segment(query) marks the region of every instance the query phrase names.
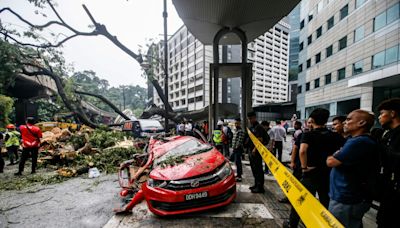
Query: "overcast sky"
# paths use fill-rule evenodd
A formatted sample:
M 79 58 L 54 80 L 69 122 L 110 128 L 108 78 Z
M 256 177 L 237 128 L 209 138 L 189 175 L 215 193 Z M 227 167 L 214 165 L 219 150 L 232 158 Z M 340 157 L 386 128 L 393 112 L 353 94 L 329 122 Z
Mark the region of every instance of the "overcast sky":
M 84 31 L 90 31 L 87 26 L 91 24 L 89 19 L 82 8 L 82 4 L 86 5 L 94 17 L 98 22 L 106 25 L 109 32 L 118 37 L 119 40 L 129 48 L 137 53 L 140 44 L 144 49 L 146 43 L 148 43 L 147 39 L 152 38 L 162 39 L 163 29 L 163 20 L 162 16 L 163 6 L 163 0 L 69 0 L 65 1 L 55 0 L 58 4 L 57 9 L 64 20 L 72 26 Z M 78 37 L 66 42 L 63 48 L 65 58 L 67 62 L 73 64 L 75 71 L 92 70 L 96 72 L 99 77 L 108 80 L 111 86 L 126 85 L 139 85 L 144 87 L 146 82 L 141 76 L 141 72 L 139 64 L 105 38 L 101 37 Z M 34 22 L 40 23 L 53 17 L 50 11 L 44 11 L 49 18 L 46 19 L 34 13 L 35 8 L 25 0 L 0 0 L 0 7 L 2 8 L 7 6 Z M 183 24 L 176 12 L 171 0 L 168 0 L 168 34 L 172 34 Z M 23 25 L 14 17 L 13 18 L 8 13 L 0 16 L 1 20 L 19 26 Z M 52 27 L 48 30 L 44 32 L 59 31 L 56 27 Z

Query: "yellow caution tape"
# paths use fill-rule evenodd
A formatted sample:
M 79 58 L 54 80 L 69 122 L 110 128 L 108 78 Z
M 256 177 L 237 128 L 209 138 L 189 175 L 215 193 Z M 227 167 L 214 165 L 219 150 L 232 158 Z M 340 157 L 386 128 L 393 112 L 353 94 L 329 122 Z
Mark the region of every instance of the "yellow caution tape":
M 248 133 L 252 141 L 275 178 L 285 194 L 299 215 L 306 227 L 317 228 L 329 227 L 338 228 L 344 227 L 306 188 L 305 188 L 279 160 L 256 138 L 249 129 Z

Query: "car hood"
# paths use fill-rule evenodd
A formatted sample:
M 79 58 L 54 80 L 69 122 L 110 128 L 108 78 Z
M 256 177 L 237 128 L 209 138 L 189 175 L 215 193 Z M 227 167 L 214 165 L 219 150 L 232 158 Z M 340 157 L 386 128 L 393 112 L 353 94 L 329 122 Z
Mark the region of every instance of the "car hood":
M 183 163 L 173 165 L 169 165 L 165 167 L 159 166 L 154 167 L 150 174 L 150 178 L 158 180 L 177 180 L 189 178 L 201 175 L 210 172 L 218 167 L 225 162 L 224 156 L 217 150 L 214 148 L 209 151 L 198 154 L 190 155 L 184 159 Z

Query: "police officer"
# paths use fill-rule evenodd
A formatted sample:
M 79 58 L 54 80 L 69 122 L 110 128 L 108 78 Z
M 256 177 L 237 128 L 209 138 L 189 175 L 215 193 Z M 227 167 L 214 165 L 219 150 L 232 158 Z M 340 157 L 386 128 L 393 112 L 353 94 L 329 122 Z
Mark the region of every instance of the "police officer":
M 13 124 L 9 124 L 6 126 L 7 130 L 5 136 L 5 146 L 7 150 L 8 155 L 10 160 L 10 163 L 7 165 L 12 165 L 17 163 L 18 157 L 18 149 L 20 145 L 20 133 L 18 132 Z M 14 160 L 14 155 L 15 157 L 15 163 Z
M 378 227 L 398 227 L 399 222 L 397 217 L 400 210 L 400 98 L 392 98 L 394 99 L 387 100 L 381 103 L 378 107 L 378 111 L 380 112 L 379 121 L 383 128 L 389 131 L 383 136 L 382 142 L 384 149 L 381 157 L 382 157 L 383 184 L 382 189 L 383 189 L 381 202 L 377 217 L 377 221 Z
M 213 139 L 214 145 L 222 154 L 223 152 L 223 137 L 222 139 L 223 133 L 223 123 L 222 121 L 218 121 L 217 123 L 217 127 L 213 132 Z
M 250 140 L 249 145 L 249 156 L 251 168 L 254 178 L 255 182 L 254 186 L 250 187 L 252 193 L 265 193 L 264 186 L 264 175 L 262 163 L 262 158 L 260 154 L 255 147 L 255 146 Z M 250 130 L 260 141 L 263 145 L 267 145 L 269 141 L 269 137 L 267 133 L 262 125 L 258 123 L 255 112 L 249 112 L 247 115 L 250 126 Z

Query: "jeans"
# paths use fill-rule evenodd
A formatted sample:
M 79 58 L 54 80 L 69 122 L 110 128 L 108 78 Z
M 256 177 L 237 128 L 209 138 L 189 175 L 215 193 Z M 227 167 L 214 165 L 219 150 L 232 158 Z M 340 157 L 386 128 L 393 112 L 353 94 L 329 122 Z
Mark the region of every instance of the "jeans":
M 264 179 L 263 164 L 262 166 L 263 160 L 259 152 L 257 150 L 253 155 L 252 150 L 249 150 L 249 156 L 251 169 L 255 180 L 255 186 L 262 188 L 264 188 Z
M 243 172 L 242 171 L 242 158 L 243 148 L 239 147 L 238 149 L 234 149 L 233 151 L 233 155 L 236 167 L 237 167 L 237 177 L 241 177 Z
M 307 190 L 309 190 L 311 194 L 316 195 L 316 192 L 318 192 L 319 200 L 324 207 L 328 209 L 329 203 L 329 194 L 328 196 L 329 188 L 329 170 L 320 170 L 317 168 L 304 173 L 300 181 Z M 290 213 L 289 220 L 290 227 L 297 227 L 300 220 L 300 217 L 292 206 Z
M 226 158 L 229 158 L 230 151 L 229 150 L 229 143 L 225 144 L 225 143 L 222 144 L 223 148 L 223 153 Z
M 278 159 L 281 163 L 282 161 L 282 156 L 283 146 L 283 142 L 281 141 L 275 141 L 274 150 L 275 157 L 276 155 Z
M 369 210 L 371 205 L 371 201 L 365 201 L 355 204 L 345 204 L 338 202 L 334 200 L 330 200 L 329 207 L 328 211 L 329 210 L 341 223 L 344 227 L 349 228 L 363 228 L 362 219 L 365 213 Z
M 36 170 L 37 162 L 38 152 L 39 148 L 24 148 L 22 152 L 21 159 L 19 165 L 19 173 L 22 173 L 24 170 L 25 163 L 29 156 L 29 154 L 31 154 L 32 160 L 32 172 L 35 172 Z

